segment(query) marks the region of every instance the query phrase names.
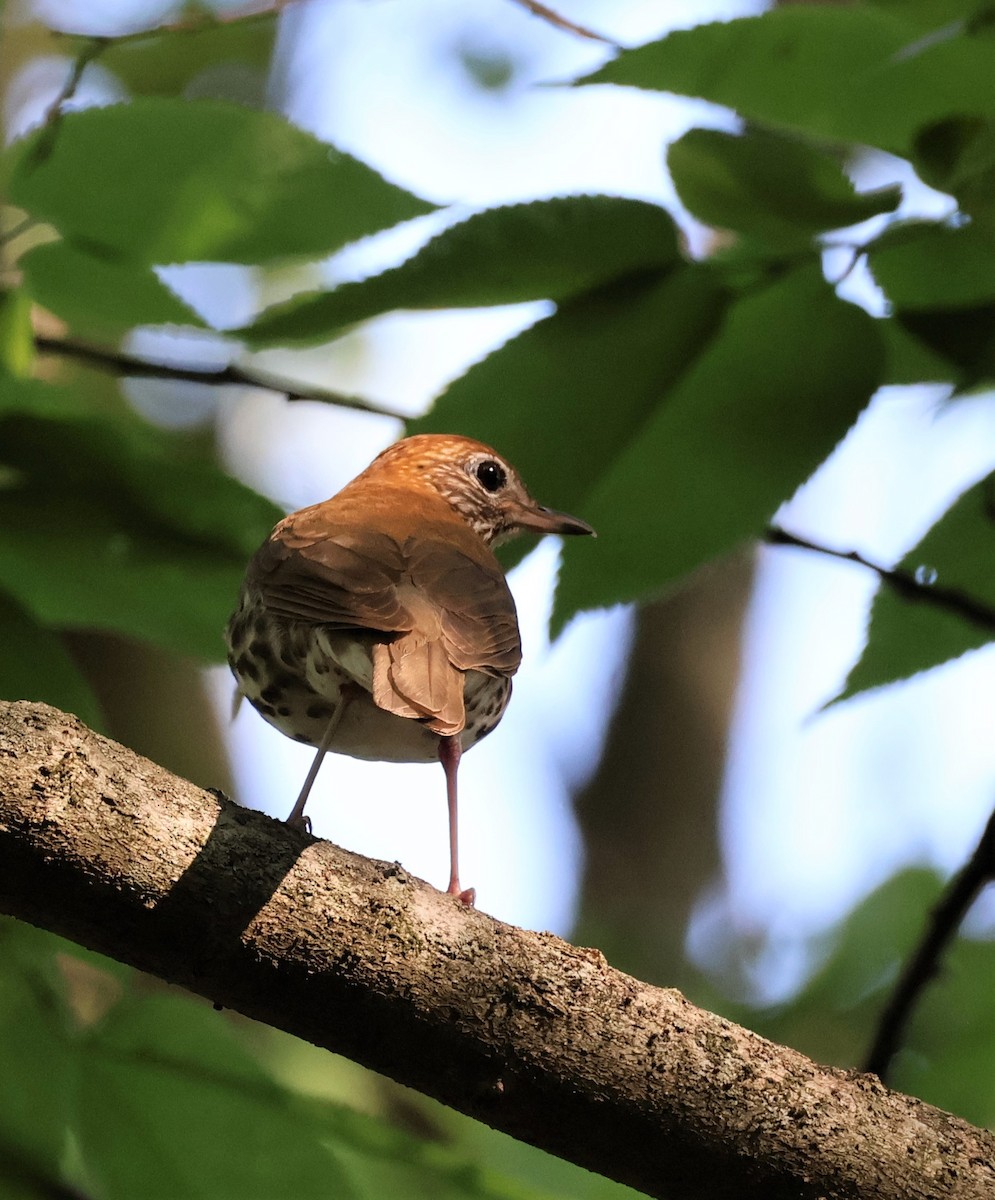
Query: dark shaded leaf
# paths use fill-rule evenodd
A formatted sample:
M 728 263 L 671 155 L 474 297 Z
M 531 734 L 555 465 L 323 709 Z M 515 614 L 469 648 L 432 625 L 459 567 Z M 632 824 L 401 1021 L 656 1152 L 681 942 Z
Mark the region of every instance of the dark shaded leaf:
M 958 227 L 935 223 L 913 222 L 896 226 L 874 241 L 868 250 L 869 266 L 895 312 L 895 319 L 889 322 L 888 334 L 895 346 L 900 338 L 911 353 L 914 344 L 923 358 L 917 368 L 909 361 L 901 381 L 913 383 L 917 379 L 947 379 L 967 387 L 995 373 L 995 239 L 983 229 L 973 225 Z
M 117 258 L 150 264 L 199 260 L 262 263 L 285 256 L 326 254 L 357 238 L 431 210 L 431 206 L 387 182 L 372 169 L 290 124 L 279 115 L 217 102 L 147 98 L 130 103 L 66 113 L 49 143 L 43 133 L 28 136 L 17 148 L 10 198 L 39 218 L 53 223 L 68 241 L 112 261 Z
M 41 623 L 59 628 L 112 630 L 205 661 L 220 661 L 224 658 L 223 628 L 237 597 L 246 562 L 210 547 L 163 536 L 129 520 L 124 511 L 83 495 L 70 504 L 64 496 L 49 496 L 42 490 L 0 493 L 0 583 Z
M 670 146 L 667 162 L 679 197 L 692 214 L 708 224 L 749 235 L 777 245 L 805 246 L 817 233 L 857 223 L 878 214 L 895 210 L 900 200 L 900 188 L 890 187 L 859 195 L 835 158 L 795 138 L 765 130 L 749 128 L 742 136 L 706 129 L 693 129 Z
M 875 241 L 868 249 L 868 261 L 875 279 L 892 305 L 904 311 L 971 307 L 995 300 L 995 238 L 974 226 L 955 227 L 931 222 L 915 222 L 894 227 Z
M 603 196 L 579 196 L 487 210 L 439 234 L 404 264 L 365 280 L 341 285 L 331 291 L 301 295 L 262 314 L 252 325 L 238 333 L 254 344 L 307 342 L 330 339 L 344 327 L 394 309 L 454 308 L 506 304 L 538 299 L 560 300 L 628 275 L 659 270 L 675 263 L 678 252 L 675 224 L 663 208 L 643 202 Z
M 884 319 L 877 323 L 886 350 L 886 363 L 881 384 L 913 384 L 923 382 L 955 382 L 961 379 L 962 373 L 950 360 L 932 351 L 922 342 L 902 327 L 898 320 Z
M 426 417 L 411 423 L 410 432 L 457 430 L 494 446 L 516 465 L 532 492 L 549 505 L 581 513 L 601 477 L 651 416 L 668 389 L 695 358 L 722 318 L 726 297 L 712 272 L 702 265 L 686 265 L 655 281 L 629 282 L 563 303 L 555 314 L 516 337 L 453 383 Z M 587 567 L 596 571 L 597 546 Z
M 995 302 L 970 307 L 950 309 L 898 311 L 895 318 L 909 334 L 917 339 L 931 352 L 949 361 L 951 373 L 964 386 L 972 386 L 995 375 Z
M 995 226 L 995 123 L 976 117 L 961 117 L 957 116 L 928 125 L 919 132 L 914 145 L 914 162 L 923 179 L 939 190 L 949 192 L 957 198 L 961 210 L 971 216 L 975 223 L 985 227 L 991 235 Z
M 558 1194 L 554 1189 L 546 1190 L 540 1181 L 524 1183 L 511 1178 L 503 1163 L 489 1169 L 476 1165 L 477 1154 L 466 1158 L 461 1147 L 423 1141 L 362 1113 L 337 1105 L 313 1101 L 303 1106 L 317 1127 L 323 1128 L 334 1147 L 336 1159 L 361 1197 L 378 1200 L 382 1197 L 403 1196 L 405 1200 L 552 1200 Z M 582 1176 L 602 1182 L 607 1190 L 617 1186 L 563 1162 L 564 1173 L 575 1182 Z M 619 1189 L 620 1197 L 636 1195 L 626 1189 Z M 485 1137 L 494 1132 L 485 1129 Z

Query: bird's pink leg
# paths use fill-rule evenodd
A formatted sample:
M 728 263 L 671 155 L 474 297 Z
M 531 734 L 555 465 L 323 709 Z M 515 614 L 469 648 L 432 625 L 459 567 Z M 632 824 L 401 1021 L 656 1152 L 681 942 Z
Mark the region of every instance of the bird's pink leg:
M 475 902 L 475 888 L 461 889 L 459 878 L 458 857 L 457 777 L 457 773 L 462 751 L 460 736 L 441 736 L 438 754 L 446 775 L 449 824 L 450 858 L 450 877 L 447 893 L 457 897 L 465 905 L 472 907 Z

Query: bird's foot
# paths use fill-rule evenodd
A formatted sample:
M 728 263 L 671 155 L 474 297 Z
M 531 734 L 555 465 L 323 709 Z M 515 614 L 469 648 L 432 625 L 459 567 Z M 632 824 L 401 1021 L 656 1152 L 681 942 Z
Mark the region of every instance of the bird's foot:
M 476 893 L 475 888 L 461 889 L 458 879 L 451 881 L 447 890 L 447 894 L 454 896 L 465 906 L 469 908 L 475 907 Z

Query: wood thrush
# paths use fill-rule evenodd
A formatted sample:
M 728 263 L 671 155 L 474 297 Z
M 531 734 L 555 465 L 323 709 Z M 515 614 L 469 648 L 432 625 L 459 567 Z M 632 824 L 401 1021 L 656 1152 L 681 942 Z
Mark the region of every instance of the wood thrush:
M 461 754 L 499 724 L 522 653 L 514 601 L 491 546 L 517 533 L 594 534 L 585 522 L 536 504 L 511 466 L 485 444 L 453 435 L 417 435 L 394 444 L 333 498 L 284 517 L 249 563 L 238 607 L 226 628 L 230 664 L 237 680 L 237 703 L 244 695 L 266 720 L 294 739 L 318 749 L 288 823 L 307 827 L 304 806 L 324 755 L 330 750 L 363 759 L 405 762 L 441 761 L 447 782 L 450 852 L 449 892 L 472 905 L 474 892 L 461 890 L 458 867 L 457 774 Z

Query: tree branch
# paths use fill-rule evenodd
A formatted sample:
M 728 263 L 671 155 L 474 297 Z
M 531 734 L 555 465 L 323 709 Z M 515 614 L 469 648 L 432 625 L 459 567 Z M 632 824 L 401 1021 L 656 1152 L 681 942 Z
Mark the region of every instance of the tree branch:
M 75 360 L 93 368 L 119 376 L 162 379 L 206 384 L 211 386 L 230 385 L 259 387 L 285 395 L 289 401 L 309 400 L 377 415 L 405 420 L 406 414 L 361 398 L 310 385 L 304 387 L 298 383 L 254 367 L 242 367 L 232 364 L 221 367 L 181 367 L 157 363 L 121 352 L 98 347 L 75 340 L 36 335 L 35 346 L 40 353 L 48 353 Z
M 867 1057 L 865 1069 L 885 1079 L 893 1059 L 899 1049 L 907 1024 L 924 988 L 939 972 L 939 962 L 975 899 L 986 884 L 995 880 L 995 813 L 994 811 L 969 861 L 953 879 L 931 914 L 931 919 L 920 943 L 902 971 L 888 1004 L 882 1013 L 874 1041 Z
M 995 1137 L 912 1098 L 890 1092 L 874 1077 L 825 1068 L 692 1005 L 675 991 L 649 987 L 608 967 L 600 953 L 502 924 L 412 879 L 400 867 L 364 859 L 210 795 L 43 704 L 1 703 L 0 725 L 0 908 L 353 1059 L 518 1137 L 659 1197 L 738 1200 L 989 1200 L 995 1190 Z
M 776 526 L 771 526 L 764 532 L 763 541 L 769 545 L 797 547 L 862 566 L 876 573 L 884 584 L 908 601 L 925 603 L 952 613 L 989 632 L 995 632 L 995 609 L 961 590 L 919 580 L 913 573 L 897 568 L 888 568 L 870 561 L 857 552 L 838 550 L 810 541 Z

